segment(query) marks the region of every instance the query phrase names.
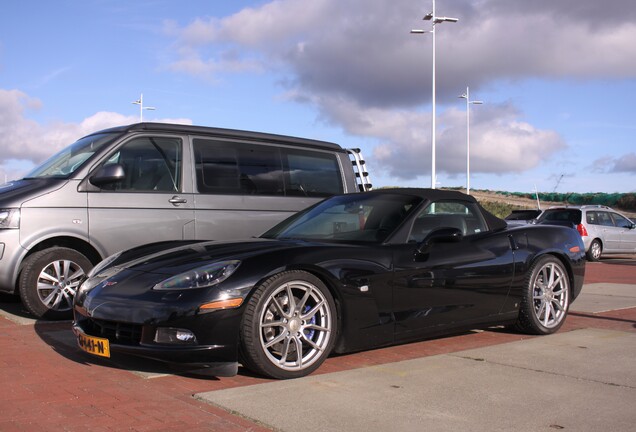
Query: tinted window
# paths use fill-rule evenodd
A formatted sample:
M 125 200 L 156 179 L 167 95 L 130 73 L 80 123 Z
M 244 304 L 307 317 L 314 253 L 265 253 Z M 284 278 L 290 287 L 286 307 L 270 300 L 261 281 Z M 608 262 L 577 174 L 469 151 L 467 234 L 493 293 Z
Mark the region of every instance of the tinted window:
M 282 149 L 284 163 L 286 172 L 288 173 L 288 179 L 286 183 L 286 191 L 287 195 L 293 195 L 319 197 L 324 197 L 338 194 L 343 192 L 342 181 L 337 160 L 334 154 L 288 149 Z
M 274 147 L 208 140 L 194 139 L 194 145 L 196 164 L 196 171 L 198 191 L 202 193 L 219 194 L 258 195 L 284 195 L 282 166 L 278 149 Z
M 119 164 L 124 168 L 125 178 L 121 181 L 105 186 L 104 189 L 120 191 L 139 191 L 174 192 L 180 190 L 180 184 L 182 157 L 182 144 L 180 139 L 167 137 L 142 137 L 133 139 L 126 143 L 108 158 L 107 164 Z
M 539 217 L 539 221 L 543 221 L 546 220 L 551 221 L 555 221 L 570 222 L 576 225 L 581 223 L 581 211 L 578 209 L 558 209 L 550 210 L 550 209 L 545 211 L 541 217 Z
M 324 197 L 343 192 L 341 175 L 336 156 L 332 154 L 315 151 L 290 149 L 283 147 L 201 139 L 194 139 L 194 145 L 198 191 L 202 193 L 219 194 Z

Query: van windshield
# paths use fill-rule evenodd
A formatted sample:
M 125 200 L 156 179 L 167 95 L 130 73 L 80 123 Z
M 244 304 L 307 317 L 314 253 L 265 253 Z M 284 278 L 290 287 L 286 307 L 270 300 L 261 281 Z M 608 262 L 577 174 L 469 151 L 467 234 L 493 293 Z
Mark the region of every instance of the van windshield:
M 93 155 L 120 135 L 119 133 L 103 133 L 99 134 L 95 134 L 82 138 L 73 144 L 65 148 L 50 158 L 30 172 L 25 178 L 41 178 L 45 177 L 50 178 L 68 178 L 87 160 Z

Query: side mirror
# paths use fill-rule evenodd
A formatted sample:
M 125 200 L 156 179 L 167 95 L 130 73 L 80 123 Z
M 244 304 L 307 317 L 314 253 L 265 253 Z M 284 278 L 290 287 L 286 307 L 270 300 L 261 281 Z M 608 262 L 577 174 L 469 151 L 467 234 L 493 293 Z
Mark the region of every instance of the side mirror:
M 463 237 L 463 234 L 461 230 L 457 228 L 439 228 L 430 232 L 418 246 L 416 250 L 416 254 L 427 254 L 435 243 L 456 243 L 461 241 Z
M 123 180 L 125 177 L 125 172 L 123 166 L 119 164 L 106 164 L 97 170 L 97 172 L 89 179 L 90 183 L 98 187 L 100 187 L 110 183 L 114 183 Z

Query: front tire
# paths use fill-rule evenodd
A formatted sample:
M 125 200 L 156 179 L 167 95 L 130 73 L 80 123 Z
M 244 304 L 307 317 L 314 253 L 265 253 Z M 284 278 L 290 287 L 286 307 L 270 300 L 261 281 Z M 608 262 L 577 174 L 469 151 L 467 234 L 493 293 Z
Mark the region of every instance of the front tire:
M 246 306 L 241 326 L 241 351 L 243 364 L 254 372 L 276 379 L 296 378 L 308 375 L 317 369 L 329 355 L 336 339 L 337 315 L 335 303 L 328 289 L 318 278 L 304 271 L 288 271 L 272 276 L 258 287 Z
M 586 256 L 588 260 L 594 262 L 599 260 L 601 256 L 602 252 L 602 246 L 601 242 L 597 239 L 594 239 L 590 245 L 590 246 L 587 252 L 586 251 Z
M 59 320 L 72 318 L 73 299 L 77 290 L 87 274 L 93 266 L 90 260 L 82 254 L 70 248 L 54 247 L 34 253 L 26 258 L 19 279 L 19 290 L 23 305 L 32 314 L 39 318 Z
M 517 329 L 526 333 L 542 335 L 555 333 L 563 324 L 569 308 L 570 298 L 570 282 L 568 274 L 563 264 L 556 258 L 552 256 L 545 256 L 540 258 L 532 265 L 525 282 L 525 289 L 522 299 L 517 325 Z

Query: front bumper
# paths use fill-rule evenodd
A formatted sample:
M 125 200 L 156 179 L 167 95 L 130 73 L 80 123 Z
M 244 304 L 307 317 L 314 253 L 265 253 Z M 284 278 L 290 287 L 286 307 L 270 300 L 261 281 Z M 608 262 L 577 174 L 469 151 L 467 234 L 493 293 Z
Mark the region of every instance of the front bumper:
M 108 320 L 95 318 L 88 315 L 83 308 L 75 306 L 73 330 L 78 339 L 78 346 L 86 351 L 80 342 L 81 335 L 108 340 L 109 356 L 122 354 L 142 357 L 192 368 L 205 369 L 207 373 L 217 376 L 234 376 L 238 371 L 238 325 L 240 325 L 240 315 L 233 311 L 218 311 L 174 319 L 157 317 L 145 323 L 131 323 L 120 320 L 115 316 L 110 316 Z M 191 343 L 178 343 L 172 344 L 155 342 L 155 336 L 158 328 L 176 328 L 190 330 L 196 337 L 196 341 Z
M 15 292 L 16 281 L 20 262 L 26 254 L 28 252 L 19 245 L 19 229 L 0 229 L 0 291 L 12 293 Z

